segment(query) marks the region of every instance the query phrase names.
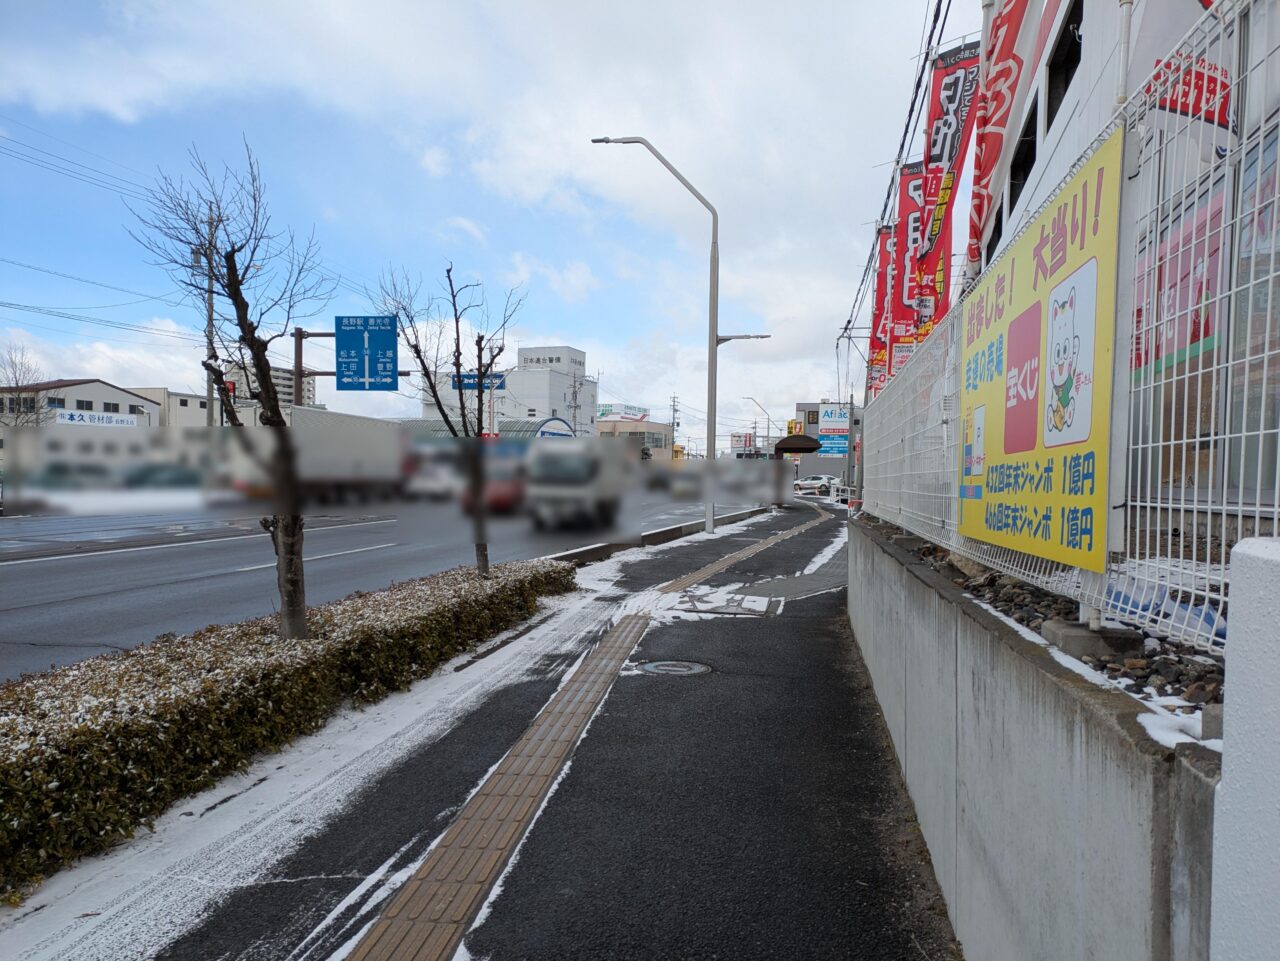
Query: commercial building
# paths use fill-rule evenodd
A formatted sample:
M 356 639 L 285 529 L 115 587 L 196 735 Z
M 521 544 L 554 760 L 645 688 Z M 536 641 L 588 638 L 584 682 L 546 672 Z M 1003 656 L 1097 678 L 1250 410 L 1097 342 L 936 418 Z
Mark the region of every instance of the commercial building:
M 617 438 L 649 449 L 652 459 L 657 460 L 673 460 L 673 433 L 671 425 L 638 418 L 634 416 L 609 416 L 597 419 L 595 426 L 599 437 Z
M 155 401 L 159 406 L 159 427 L 194 427 L 205 426 L 207 422 L 207 401 L 203 394 L 188 393 L 174 391 L 160 386 L 159 388 L 129 388 L 132 392 Z M 216 396 L 213 403 L 213 424 L 217 427 L 221 422 L 221 405 Z
M 577 436 L 590 436 L 596 434 L 597 380 L 586 376 L 586 352 L 567 346 L 518 348 L 516 366 L 493 374 L 485 392 L 485 422 L 491 424 L 505 421 L 561 418 L 569 423 Z M 442 402 L 451 418 L 458 414 L 458 395 L 452 372 L 447 371 L 438 375 Z M 434 419 L 440 417 L 434 399 L 423 395 L 423 418 Z M 464 373 L 464 394 L 470 411 L 475 401 L 474 373 L 469 381 Z
M 39 425 L 65 423 L 99 426 L 159 426 L 161 405 L 154 399 L 99 379 L 57 379 L 32 384 L 0 388 L 0 423 Z
M 795 416 L 788 428 L 819 440 L 824 448 L 816 453 L 793 456 L 800 476 L 808 474 L 828 474 L 847 478 L 849 443 L 861 430 L 861 408 L 832 399 L 824 398 L 816 402 L 803 402 L 795 404 Z
M 257 380 L 251 369 L 247 370 L 236 364 L 229 364 L 224 370 L 225 379 L 232 390 L 237 407 L 253 403 L 251 395 L 256 393 Z M 271 366 L 271 379 L 281 404 L 295 404 L 293 385 L 293 368 Z M 300 403 L 304 405 L 315 405 L 315 378 L 310 376 L 302 377 L 302 395 Z

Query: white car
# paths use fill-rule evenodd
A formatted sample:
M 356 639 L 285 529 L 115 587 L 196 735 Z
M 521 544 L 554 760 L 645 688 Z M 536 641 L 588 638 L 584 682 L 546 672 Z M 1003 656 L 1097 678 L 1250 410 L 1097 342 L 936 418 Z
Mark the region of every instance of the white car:
M 835 476 L 814 474 L 797 479 L 793 485 L 793 492 L 798 495 L 814 495 L 822 497 L 826 497 L 830 495 L 834 487 L 838 485 L 839 481 Z

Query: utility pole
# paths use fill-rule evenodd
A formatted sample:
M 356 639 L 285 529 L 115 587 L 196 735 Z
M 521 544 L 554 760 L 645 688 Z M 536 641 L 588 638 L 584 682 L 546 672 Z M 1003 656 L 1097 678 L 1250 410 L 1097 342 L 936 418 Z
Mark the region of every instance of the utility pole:
M 676 432 L 680 425 L 678 417 L 679 412 L 678 399 L 678 395 L 674 394 L 671 397 L 671 430 L 672 444 L 674 445 L 676 436 Z
M 578 436 L 578 414 L 580 407 L 579 399 L 580 383 L 576 369 L 572 375 L 571 398 L 569 408 L 572 412 L 572 427 L 574 436 Z
M 207 240 L 203 250 L 199 247 L 192 247 L 193 267 L 198 267 L 203 258 L 206 269 L 206 362 L 211 365 L 217 362 L 217 353 L 214 340 L 214 287 L 215 219 L 211 203 L 208 209 L 207 231 Z M 212 371 L 206 369 L 206 426 L 211 427 L 215 425 L 214 412 L 215 387 Z

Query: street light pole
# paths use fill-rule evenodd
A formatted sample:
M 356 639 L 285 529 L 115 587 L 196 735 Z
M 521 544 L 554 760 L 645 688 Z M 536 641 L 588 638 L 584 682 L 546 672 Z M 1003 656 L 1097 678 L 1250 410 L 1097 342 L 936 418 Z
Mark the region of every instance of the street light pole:
M 766 417 L 767 429 L 767 436 L 766 447 L 768 450 L 771 440 L 771 435 L 770 428 L 777 426 L 773 422 L 769 413 L 754 397 L 747 396 L 742 398 L 750 401 L 758 407 Z
M 713 481 L 715 449 L 717 374 L 717 351 L 720 341 L 718 330 L 718 214 L 714 206 L 645 138 L 637 137 L 605 138 L 593 138 L 592 143 L 607 144 L 638 144 L 644 147 L 710 212 L 712 219 L 708 321 L 707 423 L 706 427 L 708 467 L 707 490 L 705 497 L 705 532 L 714 532 L 714 486 Z

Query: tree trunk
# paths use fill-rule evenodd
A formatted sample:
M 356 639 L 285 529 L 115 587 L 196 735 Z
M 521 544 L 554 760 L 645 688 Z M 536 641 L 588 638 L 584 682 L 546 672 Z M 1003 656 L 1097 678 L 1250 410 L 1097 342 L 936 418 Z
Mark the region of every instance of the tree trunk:
M 464 441 L 469 448 L 473 533 L 477 573 L 484 578 L 489 577 L 489 564 L 486 521 L 487 507 L 484 494 L 485 482 L 484 460 L 480 437 L 473 437 Z
M 304 639 L 309 637 L 306 610 L 303 552 L 304 540 L 304 519 L 302 515 L 302 500 L 296 462 L 297 454 L 287 427 L 279 427 L 274 430 L 276 447 L 272 457 L 275 512 L 269 522 L 276 558 L 277 584 L 281 602 L 280 615 L 280 636 L 285 639 Z
M 304 639 L 310 636 L 306 616 L 305 588 L 303 566 L 303 517 L 299 514 L 275 515 L 272 520 L 276 527 L 277 570 L 277 583 L 281 601 L 281 637 L 289 639 Z
M 487 506 L 484 495 L 485 479 L 483 446 L 485 429 L 483 414 L 483 401 L 486 371 L 483 361 L 483 336 L 476 336 L 477 371 L 476 412 L 475 421 L 476 429 L 473 444 L 472 468 L 473 472 L 473 520 L 477 573 L 484 578 L 489 577 L 489 566 L 486 523 Z

